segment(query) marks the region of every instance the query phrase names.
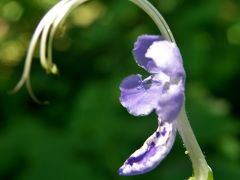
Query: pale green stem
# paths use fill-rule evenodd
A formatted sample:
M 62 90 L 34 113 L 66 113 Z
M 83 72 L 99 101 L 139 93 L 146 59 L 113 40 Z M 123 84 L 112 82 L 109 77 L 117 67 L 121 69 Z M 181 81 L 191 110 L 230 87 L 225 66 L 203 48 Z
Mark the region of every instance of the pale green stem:
M 186 149 L 193 165 L 194 177 L 195 180 L 207 180 L 210 169 L 201 150 L 192 130 L 187 117 L 186 114 L 184 106 L 183 107 L 177 121 L 177 128 Z M 129 0 L 139 6 L 142 9 L 151 17 L 156 24 L 160 31 L 162 35 L 165 39 L 175 43 L 175 41 L 170 29 L 161 14 L 157 11 L 153 5 L 146 0 Z
M 129 0 L 134 3 L 141 8 L 150 16 L 157 26 L 162 34 L 162 36 L 166 38 L 166 40 L 168 40 L 174 42 L 175 42 L 174 36 L 173 35 L 168 25 L 162 16 L 159 12 L 151 3 L 146 0 Z
M 207 180 L 208 176 L 209 168 L 204 156 L 196 139 L 189 122 L 185 111 L 185 108 L 183 107 L 178 118 L 177 124 L 177 128 L 180 135 L 184 143 L 185 148 L 187 149 L 187 153 L 191 159 L 194 171 L 194 176 L 195 180 Z

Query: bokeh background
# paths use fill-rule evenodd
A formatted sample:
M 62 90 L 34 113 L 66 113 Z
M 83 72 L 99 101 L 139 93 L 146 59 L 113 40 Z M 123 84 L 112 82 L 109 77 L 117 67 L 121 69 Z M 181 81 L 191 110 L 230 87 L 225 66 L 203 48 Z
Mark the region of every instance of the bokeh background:
M 143 141 L 156 130 L 157 122 L 155 114 L 145 117 L 133 117 L 119 104 L 119 85 L 122 79 L 128 75 L 139 73 L 146 75 L 148 74 L 135 64 L 131 52 L 135 39 L 142 34 L 159 34 L 157 28 L 146 14 L 137 7 L 128 1 L 94 0 L 74 10 L 66 21 L 65 25 L 55 38 L 54 43 L 54 59 L 60 70 L 60 76 L 49 76 L 41 68 L 39 64 L 38 53 L 36 52 L 31 76 L 34 90 L 40 99 L 50 101 L 50 105 L 37 105 L 30 97 L 24 87 L 14 95 L 8 94 L 20 78 L 29 41 L 34 30 L 39 21 L 46 11 L 55 4 L 58 0 L 43 0 L 39 1 L 27 0 L 0 0 L 0 7 L 0 180 L 109 180 L 157 179 L 166 180 L 179 180 L 188 178 L 192 173 L 191 165 L 180 138 L 179 135 L 170 154 L 154 171 L 144 175 L 132 177 L 121 177 L 117 175 L 117 170 L 131 153 L 142 145 Z M 240 80 L 240 2 L 236 0 L 152 0 L 151 2 L 162 12 L 173 32 L 182 54 L 187 75 L 186 92 L 186 103 L 188 115 L 193 129 L 210 166 L 214 172 L 215 179 L 220 180 L 230 179 L 235 180 L 240 180 L 240 135 L 239 131 L 240 123 Z

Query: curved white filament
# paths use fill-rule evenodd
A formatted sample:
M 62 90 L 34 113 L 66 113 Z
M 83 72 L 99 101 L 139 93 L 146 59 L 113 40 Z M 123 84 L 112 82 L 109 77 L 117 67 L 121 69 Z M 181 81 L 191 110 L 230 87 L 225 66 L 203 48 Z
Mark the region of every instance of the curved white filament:
M 17 91 L 26 83 L 27 90 L 29 91 L 30 95 L 33 99 L 35 101 L 38 103 L 44 103 L 40 101 L 39 101 L 33 92 L 31 85 L 30 78 L 30 74 L 33 56 L 37 44 L 40 38 L 40 61 L 42 66 L 47 72 L 55 74 L 57 73 L 57 69 L 56 65 L 52 63 L 52 43 L 55 33 L 61 22 L 63 22 L 65 19 L 74 8 L 87 1 L 89 0 L 61 0 L 54 6 L 49 10 L 39 23 L 31 39 L 28 49 L 25 61 L 24 68 L 22 75 L 19 81 L 11 92 L 11 93 L 15 93 Z

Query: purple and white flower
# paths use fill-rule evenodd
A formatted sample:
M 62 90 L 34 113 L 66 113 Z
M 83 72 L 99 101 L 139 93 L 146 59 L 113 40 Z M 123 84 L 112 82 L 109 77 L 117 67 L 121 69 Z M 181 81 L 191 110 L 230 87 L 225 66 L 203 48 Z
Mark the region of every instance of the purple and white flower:
M 164 38 L 160 36 L 150 35 L 142 35 L 137 40 L 134 46 L 133 53 L 137 64 L 151 74 L 147 79 L 142 79 L 142 76 L 138 74 L 129 76 L 122 81 L 120 88 L 121 92 L 120 101 L 123 106 L 127 109 L 129 113 L 135 116 L 142 116 L 147 115 L 154 111 L 158 117 L 158 128 L 144 143 L 142 147 L 134 152 L 125 162 L 119 170 L 119 175 L 135 175 L 145 173 L 153 169 L 164 159 L 171 149 L 175 139 L 177 118 L 184 102 L 184 91 L 185 73 L 182 62 L 182 58 L 179 50 L 175 43 L 164 40 Z

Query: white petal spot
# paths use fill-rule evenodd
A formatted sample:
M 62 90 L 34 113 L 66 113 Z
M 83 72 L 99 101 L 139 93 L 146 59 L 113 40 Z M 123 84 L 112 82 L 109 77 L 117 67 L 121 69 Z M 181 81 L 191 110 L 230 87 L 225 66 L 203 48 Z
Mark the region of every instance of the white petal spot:
M 165 69 L 166 68 L 170 67 L 176 63 L 176 52 L 178 52 L 178 49 L 175 43 L 170 42 L 166 41 L 155 41 L 157 42 L 152 42 L 154 43 L 150 46 L 145 55 L 145 57 L 150 58 L 155 62 L 156 66 L 160 67 Z

